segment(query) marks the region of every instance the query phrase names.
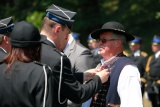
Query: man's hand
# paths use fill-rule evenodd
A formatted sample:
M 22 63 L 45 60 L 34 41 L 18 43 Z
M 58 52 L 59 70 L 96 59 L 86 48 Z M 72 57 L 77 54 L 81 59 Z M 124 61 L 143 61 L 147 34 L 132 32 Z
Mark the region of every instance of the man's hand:
M 84 72 L 84 81 L 88 81 L 90 79 L 96 74 L 97 70 L 95 69 L 90 69 Z
M 88 81 L 90 79 L 95 75 L 98 75 L 100 78 L 102 82 L 103 83 L 107 81 L 110 74 L 108 71 L 108 69 L 102 69 L 104 70 L 96 69 L 90 69 L 84 72 L 84 81 Z
M 98 75 L 100 78 L 103 84 L 104 83 L 107 81 L 110 74 L 110 72 L 108 72 L 108 69 L 104 69 L 100 71 L 95 74 Z

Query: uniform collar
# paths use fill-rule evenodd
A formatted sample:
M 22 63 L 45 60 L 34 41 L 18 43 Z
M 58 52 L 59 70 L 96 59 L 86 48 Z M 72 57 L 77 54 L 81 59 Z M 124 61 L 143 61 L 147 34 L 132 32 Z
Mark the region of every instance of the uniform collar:
M 159 51 L 155 54 L 155 58 L 158 58 L 160 55 L 160 51 Z
M 133 53 L 134 57 L 139 56 L 140 56 L 140 50 L 138 50 Z
M 56 46 L 54 42 L 49 38 L 47 36 L 47 40 L 51 42 L 54 46 Z

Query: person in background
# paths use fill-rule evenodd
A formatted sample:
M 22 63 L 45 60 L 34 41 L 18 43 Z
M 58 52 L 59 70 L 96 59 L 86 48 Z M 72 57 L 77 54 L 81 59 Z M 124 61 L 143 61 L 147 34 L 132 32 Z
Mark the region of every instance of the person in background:
M 72 35 L 75 40 L 80 43 L 80 34 L 78 33 L 72 32 Z
M 146 91 L 148 95 L 149 100 L 151 101 L 152 107 L 160 107 L 160 70 L 159 72 L 160 68 L 160 37 L 158 36 L 154 36 L 152 42 L 152 51 L 155 53 L 149 57 L 147 63 L 146 67 L 146 71 L 148 75 L 147 76 L 147 82 Z
M 94 61 L 97 66 L 100 62 L 102 58 L 102 57 L 99 53 L 99 42 L 95 39 L 93 39 L 90 35 L 89 37 L 88 44 L 90 42 L 91 43 L 91 47 L 92 47 L 91 51 L 93 54 Z
M 0 61 L 2 61 L 9 51 L 10 49 L 10 40 L 9 42 L 10 38 L 9 40 L 10 36 L 10 32 L 11 33 L 13 28 L 14 28 L 13 18 L 11 17 L 7 17 L 9 18 L 0 19 Z
M 142 51 L 141 50 L 142 39 L 139 37 L 135 36 L 134 35 L 135 39 L 129 42 L 129 47 L 132 53 L 131 54 L 129 57 L 134 61 L 138 68 L 140 73 L 141 85 L 142 96 L 143 96 L 145 89 L 144 91 L 145 87 L 146 79 L 145 80 L 146 71 L 145 71 L 147 59 L 148 59 L 148 54 L 146 52 Z
M 93 56 L 90 50 L 81 44 L 82 43 L 76 42 L 77 41 L 73 38 L 72 34 L 73 33 L 69 34 L 68 41 L 68 42 L 64 51 L 63 51 L 65 55 L 68 55 L 66 56 L 70 59 L 72 68 L 72 72 L 74 73 L 79 72 L 83 72 L 89 69 L 95 68 L 96 65 L 95 64 L 93 58 Z
M 68 42 L 64 51 L 63 51 L 65 55 L 68 55 L 66 56 L 70 59 L 71 65 L 72 70 L 73 74 L 77 72 L 83 72 L 87 70 L 95 68 L 95 66 L 96 66 L 94 61 L 93 56 L 90 50 L 85 47 L 80 43 L 75 40 L 74 37 L 75 39 L 75 34 L 71 33 L 70 35 L 69 33 Z M 68 103 L 68 107 L 81 107 L 81 104 L 76 104 L 72 102 L 69 99 Z
M 91 51 L 93 48 L 92 46 L 93 40 L 96 40 L 92 38 L 91 35 L 89 35 L 87 40 L 88 44 L 88 47 Z
M 21 21 L 16 24 L 11 34 L 10 40 L 11 44 L 11 50 L 3 61 L 1 62 L 0 67 L 0 82 L 1 86 L 0 87 L 0 101 L 1 99 L 0 107 L 49 107 L 53 107 L 54 105 L 52 99 L 53 101 L 53 84 L 52 80 L 53 76 L 52 75 L 51 70 L 48 69 L 48 66 L 46 66 L 38 62 L 40 60 L 41 38 L 40 34 L 38 30 L 34 25 L 30 23 L 25 21 Z
M 99 51 L 103 58 L 100 64 L 95 67 L 101 69 L 108 68 L 111 74 L 110 75 L 109 80 L 105 83 L 104 83 L 102 88 L 101 91 L 94 95 L 91 100 L 86 102 L 83 107 L 143 107 L 140 83 L 140 74 L 137 67 L 132 60 L 124 55 L 123 52 L 126 41 L 130 41 L 134 39 L 134 36 L 133 36 L 125 31 L 124 26 L 118 22 L 108 22 L 103 25 L 101 29 L 96 30 L 91 33 L 91 37 L 99 41 L 100 45 L 100 47 Z
M 100 72 L 96 72 L 96 70 L 94 69 L 88 71 L 90 72 L 78 73 L 73 73 L 71 69 L 71 65 L 70 61 L 67 56 L 63 53 L 60 51 L 63 51 L 68 41 L 68 37 L 71 32 L 71 28 L 72 28 L 74 22 L 74 18 L 76 14 L 77 13 L 53 4 L 52 4 L 46 11 L 46 15 L 43 20 L 42 24 L 41 33 L 42 36 L 46 36 L 47 38 L 43 41 L 41 55 L 41 62 L 50 66 L 52 70 L 54 77 L 54 81 L 55 85 L 53 86 L 54 88 L 54 98 L 52 101 L 54 102 L 54 106 L 57 107 L 67 107 L 67 101 L 68 99 L 75 103 L 81 103 L 87 100 L 95 93 L 99 91 L 102 85 L 105 81 L 107 81 L 109 74 L 110 74 L 107 69 L 103 70 Z M 88 80 L 87 76 L 88 77 L 92 78 L 84 84 L 80 84 L 84 82 L 82 81 Z

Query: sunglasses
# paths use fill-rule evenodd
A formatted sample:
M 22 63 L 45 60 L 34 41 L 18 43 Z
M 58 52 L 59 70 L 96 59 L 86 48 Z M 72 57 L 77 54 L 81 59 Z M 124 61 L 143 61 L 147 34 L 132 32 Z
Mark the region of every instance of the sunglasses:
M 106 42 L 118 40 L 119 39 L 107 39 L 103 38 L 101 39 L 97 39 L 98 42 L 102 42 L 104 45 Z

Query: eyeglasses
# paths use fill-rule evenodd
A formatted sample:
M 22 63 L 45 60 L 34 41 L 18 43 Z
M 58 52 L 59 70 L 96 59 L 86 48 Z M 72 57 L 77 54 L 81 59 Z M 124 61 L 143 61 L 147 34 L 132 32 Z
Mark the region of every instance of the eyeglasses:
M 104 44 L 109 41 L 114 41 L 119 39 L 107 39 L 103 38 L 101 39 L 97 39 L 98 42 L 100 42 L 100 41 Z

